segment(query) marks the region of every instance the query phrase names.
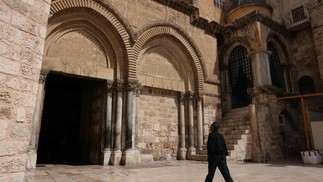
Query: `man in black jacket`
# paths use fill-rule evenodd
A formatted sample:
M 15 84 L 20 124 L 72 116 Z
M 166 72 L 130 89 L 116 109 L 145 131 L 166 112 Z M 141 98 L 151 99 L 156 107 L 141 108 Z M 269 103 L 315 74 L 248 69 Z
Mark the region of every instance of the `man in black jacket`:
M 233 180 L 231 177 L 229 170 L 227 166 L 226 157 L 228 154 L 226 143 L 224 139 L 223 135 L 218 132 L 219 126 L 220 125 L 216 122 L 215 122 L 211 124 L 210 131 L 208 138 L 207 150 L 208 152 L 208 174 L 206 177 L 205 182 L 212 182 L 217 166 L 226 182 L 233 182 Z

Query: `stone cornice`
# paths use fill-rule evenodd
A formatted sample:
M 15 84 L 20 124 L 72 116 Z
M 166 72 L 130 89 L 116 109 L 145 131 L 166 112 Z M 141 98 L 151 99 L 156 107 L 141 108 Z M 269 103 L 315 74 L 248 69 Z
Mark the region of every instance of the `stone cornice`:
M 232 23 L 230 26 L 224 26 L 214 21 L 209 21 L 199 16 L 199 9 L 192 5 L 183 1 L 173 0 L 152 0 L 154 1 L 169 7 L 173 9 L 181 12 L 190 16 L 190 21 L 192 25 L 202 29 L 216 36 L 216 34 L 221 33 L 236 31 L 237 30 L 256 21 L 260 22 L 275 31 L 285 36 L 287 36 L 290 34 L 284 26 L 275 21 L 274 21 L 270 18 L 265 16 L 259 12 L 257 11 L 252 12 L 245 16 Z
M 228 28 L 228 30 L 235 31 L 242 28 L 243 27 L 257 21 L 265 25 L 275 31 L 285 36 L 287 36 L 290 34 L 285 27 L 277 22 L 266 16 L 257 11 L 254 11 L 250 13 L 234 22 Z

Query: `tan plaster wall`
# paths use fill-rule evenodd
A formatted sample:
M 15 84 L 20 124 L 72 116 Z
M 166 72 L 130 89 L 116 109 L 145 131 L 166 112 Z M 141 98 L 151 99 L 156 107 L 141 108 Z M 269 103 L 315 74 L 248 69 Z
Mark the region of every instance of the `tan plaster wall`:
M 0 181 L 13 181 L 18 182 L 24 180 L 24 172 L 26 169 L 28 144 L 31 136 L 34 107 L 35 107 L 39 75 L 40 71 L 44 45 L 44 41 L 46 33 L 47 16 L 48 18 L 50 0 L 32 0 L 28 1 L 20 0 L 2 0 L 0 3 Z

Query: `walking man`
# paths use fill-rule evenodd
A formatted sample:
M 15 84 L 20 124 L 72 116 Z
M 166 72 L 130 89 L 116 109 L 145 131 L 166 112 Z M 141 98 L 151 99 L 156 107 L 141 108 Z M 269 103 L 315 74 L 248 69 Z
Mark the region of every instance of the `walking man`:
M 217 166 L 226 182 L 233 182 L 233 180 L 230 174 L 229 170 L 227 166 L 226 156 L 228 155 L 228 152 L 225 140 L 224 139 L 223 135 L 218 132 L 219 126 L 218 122 L 213 122 L 211 125 L 209 134 L 208 139 L 207 149 L 208 153 L 208 173 L 206 177 L 205 182 L 212 182 Z

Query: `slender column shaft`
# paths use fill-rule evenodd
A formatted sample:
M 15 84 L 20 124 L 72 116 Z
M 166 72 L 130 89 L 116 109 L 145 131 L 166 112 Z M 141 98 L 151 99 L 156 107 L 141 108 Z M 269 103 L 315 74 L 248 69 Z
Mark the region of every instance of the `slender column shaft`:
M 126 148 L 128 149 L 132 148 L 132 133 L 133 115 L 133 91 L 128 91 L 127 94 L 127 116 L 126 133 Z
M 45 84 L 47 73 L 41 73 L 39 80 L 38 89 L 37 93 L 36 104 L 33 119 L 33 123 L 32 134 L 31 139 L 29 145 L 29 149 L 33 149 L 37 150 L 38 146 L 38 144 L 40 129 L 42 114 L 44 102 L 45 90 Z
M 110 90 L 108 90 L 107 97 L 107 106 L 106 115 L 105 132 L 105 150 L 110 150 L 111 146 L 111 131 L 112 115 L 112 94 Z
M 197 136 L 198 134 L 197 139 L 197 147 L 200 149 L 202 149 L 203 143 L 203 131 L 202 114 L 202 101 L 201 97 L 198 97 L 197 100 Z
M 180 122 L 179 120 L 180 128 L 180 147 L 183 148 L 185 147 L 185 117 L 184 100 L 184 94 L 182 93 L 180 93 L 179 104 L 179 118 Z
M 116 117 L 115 134 L 115 143 L 114 150 L 116 151 L 120 151 L 121 149 L 121 142 L 122 124 L 122 115 L 123 109 L 122 111 L 123 105 L 123 92 L 122 88 L 123 84 L 122 83 L 118 83 L 117 94 L 117 110 Z
M 192 102 L 193 97 L 191 96 L 189 96 L 188 99 L 188 119 L 189 123 L 188 121 L 189 127 L 189 146 L 190 148 L 194 148 L 194 126 L 193 109 L 193 100 Z

